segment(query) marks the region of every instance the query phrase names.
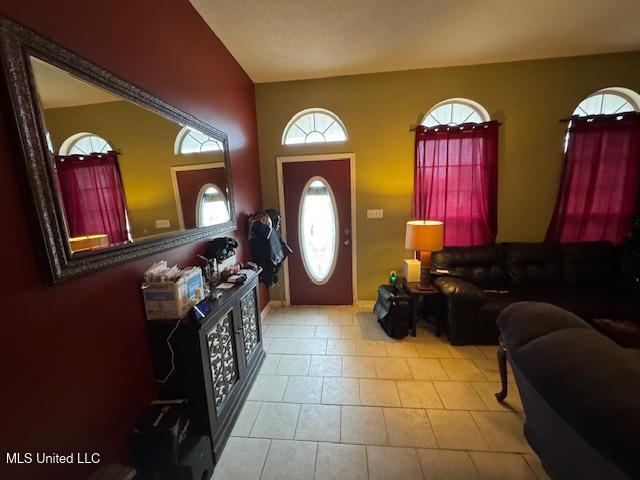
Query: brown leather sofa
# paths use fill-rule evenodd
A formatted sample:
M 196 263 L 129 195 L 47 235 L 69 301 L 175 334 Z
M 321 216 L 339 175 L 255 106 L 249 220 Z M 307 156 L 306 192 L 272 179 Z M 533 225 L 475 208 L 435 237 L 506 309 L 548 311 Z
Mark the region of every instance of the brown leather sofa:
M 547 302 L 564 308 L 587 320 L 602 318 L 640 320 L 640 293 L 624 282 L 624 261 L 626 252 L 606 241 L 565 244 L 539 243 L 508 243 L 475 247 L 449 247 L 432 255 L 432 268 L 440 276 L 433 282 L 443 295 L 445 306 L 441 320 L 452 345 L 476 344 L 496 344 L 498 336 L 496 320 L 499 313 L 510 304 L 521 301 Z

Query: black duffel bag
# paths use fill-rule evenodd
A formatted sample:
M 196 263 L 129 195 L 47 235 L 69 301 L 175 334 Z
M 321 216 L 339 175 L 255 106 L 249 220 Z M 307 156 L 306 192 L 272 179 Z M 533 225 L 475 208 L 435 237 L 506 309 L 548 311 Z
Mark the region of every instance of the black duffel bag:
M 378 297 L 374 309 L 374 313 L 378 316 L 378 321 L 387 334 L 390 338 L 400 339 L 408 335 L 411 323 L 411 297 L 394 285 L 381 285 L 378 290 Z

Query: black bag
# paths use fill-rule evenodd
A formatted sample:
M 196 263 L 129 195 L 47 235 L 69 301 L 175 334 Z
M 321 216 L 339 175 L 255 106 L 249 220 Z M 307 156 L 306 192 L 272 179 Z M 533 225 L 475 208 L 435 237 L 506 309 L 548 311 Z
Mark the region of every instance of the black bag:
M 378 297 L 374 308 L 374 312 L 378 316 L 378 321 L 387 334 L 390 338 L 401 339 L 408 335 L 409 330 L 411 323 L 411 297 L 394 285 L 381 285 L 378 290 Z

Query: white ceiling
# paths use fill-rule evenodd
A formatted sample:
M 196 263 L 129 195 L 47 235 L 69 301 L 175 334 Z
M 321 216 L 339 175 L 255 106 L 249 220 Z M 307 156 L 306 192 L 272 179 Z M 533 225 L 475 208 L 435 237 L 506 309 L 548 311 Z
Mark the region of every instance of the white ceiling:
M 61 69 L 32 56 L 32 67 L 35 79 L 36 89 L 44 109 L 75 106 L 117 101 L 122 99 L 100 88 L 85 82 L 75 77 Z
M 290 80 L 375 72 L 559 57 L 634 50 L 640 50 L 640 0 L 300 0 L 190 0 L 195 8 L 255 82 Z

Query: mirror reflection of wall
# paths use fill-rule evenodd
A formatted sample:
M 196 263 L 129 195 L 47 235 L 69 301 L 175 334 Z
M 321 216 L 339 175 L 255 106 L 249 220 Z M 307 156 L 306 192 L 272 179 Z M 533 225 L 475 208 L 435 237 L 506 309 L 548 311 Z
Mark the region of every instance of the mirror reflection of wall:
M 56 67 L 31 57 L 37 92 L 43 108 L 48 147 L 54 158 L 59 199 L 64 213 L 72 251 L 76 252 L 119 245 L 186 229 L 223 223 L 230 220 L 227 191 L 223 142 L 177 123 L 83 81 Z M 206 195 L 205 208 L 200 209 L 205 185 L 213 186 L 214 192 Z M 188 183 L 181 179 L 188 173 Z

